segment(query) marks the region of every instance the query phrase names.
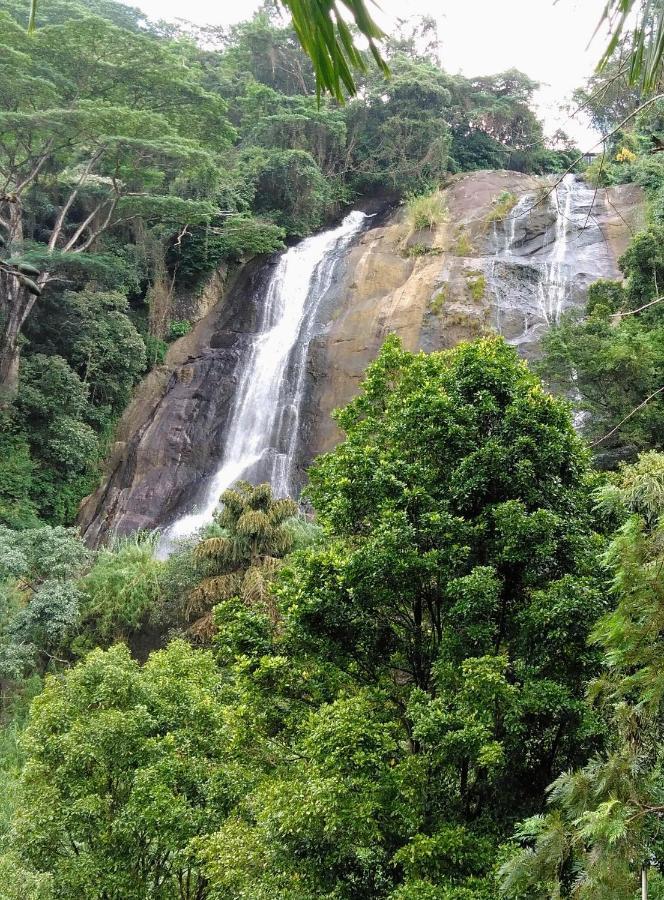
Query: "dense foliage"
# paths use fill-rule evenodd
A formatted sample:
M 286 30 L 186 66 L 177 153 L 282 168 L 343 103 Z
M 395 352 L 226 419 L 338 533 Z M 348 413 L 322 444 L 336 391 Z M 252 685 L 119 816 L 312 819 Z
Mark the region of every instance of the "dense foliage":
M 361 396 L 338 416 L 347 440 L 312 468 L 310 496 L 323 529 L 312 544 L 297 537 L 291 501 L 274 501 L 267 486 L 229 491 L 220 520 L 194 551 L 188 545 L 164 563 L 153 558 L 149 542 L 127 542 L 89 558 L 69 531 L 6 532 L 6 591 L 15 598 L 5 617 L 5 646 L 24 668 L 6 673 L 9 679 L 60 668 L 92 645 L 135 636 L 161 614 L 161 629 L 182 628 L 217 602 L 213 621 L 187 632 L 191 639 L 212 641 L 213 654 L 175 642 L 140 668 L 121 647 L 94 652 L 62 676 L 51 675 L 33 710 L 25 740 L 26 760 L 4 864 L 50 880 L 56 897 L 100 896 L 225 897 L 492 897 L 495 855 L 517 817 L 538 811 L 545 784 L 600 745 L 601 732 L 583 703 L 583 682 L 596 671 L 597 657 L 585 639 L 606 604 L 596 563 L 600 543 L 590 505 L 593 475 L 565 404 L 544 393 L 536 379 L 501 340 L 487 340 L 444 353 L 412 355 L 391 339 L 368 371 Z M 36 569 L 23 586 L 39 538 L 63 556 L 59 594 Z M 295 543 L 300 547 L 277 574 L 278 561 Z M 59 610 L 44 634 L 45 608 Z
M 44 22 L 31 40 L 21 26 L 26 4 L 12 0 L 0 12 L 0 288 L 4 393 L 0 404 L 0 899 L 9 900 L 495 900 L 501 891 L 516 899 L 634 900 L 645 868 L 655 897 L 664 896 L 662 838 L 662 593 L 664 480 L 662 404 L 642 401 L 662 388 L 663 358 L 664 217 L 661 109 L 655 105 L 615 136 L 587 174 L 599 184 L 639 183 L 649 198 L 649 222 L 620 260 L 625 282 L 593 284 L 585 314 L 565 317 L 546 337 L 542 373 L 586 414 L 580 426 L 610 468 L 623 456 L 633 463 L 601 476 L 564 400 L 554 398 L 502 340 L 490 338 L 433 354 L 406 352 L 392 336 L 367 371 L 359 397 L 336 415 L 346 440 L 311 467 L 308 494 L 316 525 L 264 485 L 237 484 L 205 533 L 178 546 L 167 560 L 156 559 L 157 535 L 138 534 L 93 552 L 68 526 L 137 381 L 192 324 L 178 315 L 176 299 L 195 294 L 211 271 L 275 249 L 321 226 L 356 197 L 402 199 L 413 231 L 445 218 L 441 187 L 454 171 L 506 166 L 530 173 L 565 169 L 570 152 L 546 149 L 530 103 L 536 85 L 518 71 L 471 79 L 449 75 L 438 64 L 436 34 L 426 20 L 383 41 L 392 80 L 372 68 L 355 74 L 358 92 L 346 105 L 317 97 L 324 57 L 315 73 L 294 32 L 266 11 L 228 31 L 156 25 L 112 0 L 53 0 L 39 10 Z M 616 122 L 639 101 L 613 91 L 609 66 L 602 97 L 585 93 L 595 121 Z
M 657 149 L 664 136 L 661 101 L 638 116 L 630 126 L 617 132 L 607 144 L 606 152 L 588 167 L 587 177 L 599 185 L 635 184 L 644 190 L 648 220 L 644 229 L 635 233 L 619 264 L 624 277 L 622 282 L 600 281 L 590 286 L 587 309 L 568 313 L 544 336 L 543 344 L 546 354 L 540 371 L 551 384 L 573 396 L 584 416 L 582 428 L 608 466 L 614 465 L 617 459 L 634 459 L 638 450 L 661 449 L 664 438 L 664 418 L 661 389 L 664 385 L 664 304 L 661 299 L 664 280 L 664 161 Z M 614 120 L 623 113 L 615 108 L 615 99 L 608 93 L 602 102 L 597 100 L 596 116 Z
M 591 640 L 602 648 L 604 665 L 602 674 L 590 684 L 589 701 L 600 709 L 610 736 L 605 750 L 576 771 L 563 773 L 550 787 L 551 812 L 525 821 L 517 834 L 523 846 L 503 868 L 505 893 L 520 898 L 576 897 L 591 900 L 612 897 L 632 897 L 635 893 L 635 870 L 655 864 L 654 888 L 658 897 L 663 886 L 659 870 L 663 856 L 660 820 L 664 799 L 662 644 L 664 633 L 663 529 L 664 525 L 664 456 L 651 452 L 643 455 L 638 464 L 619 473 L 600 494 L 601 505 L 621 523 L 604 559 L 612 575 L 616 606 L 596 623 Z

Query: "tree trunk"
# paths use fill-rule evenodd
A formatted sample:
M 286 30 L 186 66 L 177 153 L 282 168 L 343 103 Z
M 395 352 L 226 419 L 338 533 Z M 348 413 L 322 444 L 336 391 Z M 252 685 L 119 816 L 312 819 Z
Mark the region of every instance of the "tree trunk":
M 26 290 L 11 272 L 0 269 L 0 406 L 12 401 L 17 389 L 20 353 L 20 336 L 23 325 L 34 303 L 35 297 Z M 22 244 L 23 236 L 22 204 L 15 199 L 7 203 L 9 230 L 5 238 L 9 247 Z
M 25 298 L 20 295 L 25 293 L 14 276 L 7 272 L 1 271 L 0 276 L 0 326 L 2 330 L 0 338 L 0 404 L 12 399 L 16 392 L 18 381 L 19 351 L 19 340 L 20 332 L 24 319 L 22 312 Z
M 20 338 L 24 324 L 32 309 L 36 298 L 19 283 L 16 277 L 8 272 L 0 271 L 0 326 L 2 330 L 0 336 L 0 405 L 5 404 L 13 399 L 17 391 L 20 354 Z M 48 278 L 48 273 L 43 273 L 38 280 L 38 284 L 42 287 Z

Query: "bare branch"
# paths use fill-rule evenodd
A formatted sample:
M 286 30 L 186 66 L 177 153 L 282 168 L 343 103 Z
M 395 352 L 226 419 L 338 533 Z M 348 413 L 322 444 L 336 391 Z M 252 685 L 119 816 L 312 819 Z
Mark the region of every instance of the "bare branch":
M 75 247 L 76 242 L 80 239 L 82 235 L 94 219 L 97 214 L 104 208 L 109 201 L 105 199 L 95 206 L 89 214 L 76 230 L 73 235 L 65 245 L 62 250 L 66 252 L 72 251 Z
M 62 208 L 58 216 L 51 235 L 48 245 L 49 251 L 53 251 L 57 245 L 57 241 L 61 233 L 67 214 L 75 200 L 83 183 L 87 178 L 96 162 L 97 162 L 107 147 L 103 146 L 90 158 L 81 175 Z
M 590 448 L 596 446 L 604 441 L 617 432 L 624 423 L 626 422 L 645 406 L 648 403 L 658 395 L 664 391 L 664 386 L 662 386 L 644 400 L 625 417 L 610 431 L 602 437 L 590 444 Z
M 23 190 L 33 182 L 50 156 L 50 152 L 54 141 L 53 139 L 49 139 L 46 144 L 44 149 L 38 159 L 37 162 L 31 171 L 15 188 L 15 194 L 20 195 L 23 191 Z
M 94 241 L 108 226 L 118 201 L 117 197 L 111 201 L 108 212 L 102 223 L 97 229 L 93 230 L 87 240 L 72 252 L 80 253 L 88 249 Z

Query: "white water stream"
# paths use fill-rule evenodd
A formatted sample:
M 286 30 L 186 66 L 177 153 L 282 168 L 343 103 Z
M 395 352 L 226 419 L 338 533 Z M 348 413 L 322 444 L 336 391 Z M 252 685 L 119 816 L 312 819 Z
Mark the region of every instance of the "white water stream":
M 503 222 L 494 226 L 494 254 L 487 272 L 494 303 L 496 328 L 512 344 L 526 352 L 537 344 L 543 330 L 557 323 L 565 310 L 583 299 L 583 286 L 599 277 L 605 277 L 612 273 L 612 264 L 601 229 L 593 215 L 596 199 L 594 190 L 573 174 L 567 174 L 552 193 L 547 206 L 537 203 L 534 193 L 523 195 Z M 554 215 L 549 218 L 550 224 L 541 230 L 542 219 L 548 209 Z
M 224 452 L 219 469 L 210 480 L 199 507 L 175 521 L 163 534 L 159 555 L 166 555 L 174 541 L 189 536 L 211 521 L 221 493 L 240 479 L 254 480 L 253 474 L 270 483 L 276 496 L 287 496 L 292 488 L 293 463 L 296 455 L 302 403 L 305 391 L 306 359 L 316 323 L 316 312 L 332 283 L 337 263 L 367 218 L 363 212 L 353 211 L 337 227 L 304 240 L 281 255 L 266 288 L 256 336 L 240 372 L 232 410 L 228 422 Z

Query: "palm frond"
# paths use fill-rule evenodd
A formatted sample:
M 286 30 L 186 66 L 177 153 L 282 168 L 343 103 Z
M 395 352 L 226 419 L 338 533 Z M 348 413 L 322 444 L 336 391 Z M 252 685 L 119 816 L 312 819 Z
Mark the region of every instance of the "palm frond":
M 298 511 L 298 507 L 294 500 L 287 498 L 274 500 L 269 509 L 269 520 L 272 525 L 279 525 L 288 519 L 296 515 Z
M 238 520 L 236 526 L 239 535 L 249 537 L 263 537 L 268 535 L 270 528 L 270 521 L 268 516 L 265 512 L 255 509 L 246 509 Z
M 266 511 L 270 506 L 273 499 L 271 486 L 267 483 L 263 483 L 254 487 L 251 492 L 247 497 L 247 504 L 253 509 Z
M 231 573 L 205 578 L 197 587 L 190 592 L 185 612 L 187 619 L 210 609 L 214 604 L 240 594 L 243 580 L 242 573 Z
M 662 67 L 664 60 L 664 6 L 660 0 L 607 0 L 603 13 L 596 32 L 605 24 L 609 25 L 610 39 L 596 70 L 604 71 L 620 44 L 624 39 L 628 51 L 629 77 L 630 84 L 638 84 L 646 94 L 655 90 L 661 79 Z M 635 25 L 630 26 L 630 20 L 635 13 L 637 17 Z
M 248 569 L 245 574 L 242 582 L 241 595 L 243 600 L 249 605 L 254 605 L 265 600 L 268 590 L 268 580 L 264 571 L 258 566 L 253 566 Z
M 358 47 L 334 0 L 282 0 L 283 5 L 289 9 L 297 36 L 304 50 L 311 59 L 315 73 L 318 94 L 328 92 L 340 102 L 344 103 L 344 89 L 350 97 L 358 93 L 352 70 L 363 72 L 367 68 L 365 55 Z M 380 42 L 384 36 L 382 31 L 370 16 L 365 0 L 343 0 L 343 5 L 351 15 L 357 29 L 367 42 L 369 50 L 379 69 L 387 76 L 389 69 L 380 51 Z
M 213 611 L 209 611 L 199 618 L 189 627 L 188 632 L 197 643 L 202 644 L 209 644 L 217 630 L 215 623 Z
M 197 559 L 211 559 L 223 564 L 227 564 L 234 561 L 236 554 L 235 542 L 230 537 L 213 537 L 201 541 L 196 547 L 194 552 Z

